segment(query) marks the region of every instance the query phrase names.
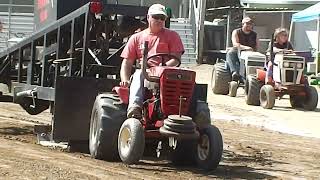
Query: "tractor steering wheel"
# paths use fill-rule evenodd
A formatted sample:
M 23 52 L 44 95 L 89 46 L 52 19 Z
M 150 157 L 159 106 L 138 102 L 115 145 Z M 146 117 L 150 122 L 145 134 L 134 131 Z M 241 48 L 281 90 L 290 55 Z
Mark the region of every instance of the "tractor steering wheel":
M 167 53 L 159 53 L 152 55 L 147 58 L 147 64 L 149 60 L 155 57 L 161 57 L 161 65 L 164 66 L 165 66 L 164 60 L 165 61 L 164 57 L 168 57 L 170 59 L 174 59 L 178 60 L 179 63 L 175 66 L 178 67 L 179 67 L 181 63 L 181 59 L 174 55 Z

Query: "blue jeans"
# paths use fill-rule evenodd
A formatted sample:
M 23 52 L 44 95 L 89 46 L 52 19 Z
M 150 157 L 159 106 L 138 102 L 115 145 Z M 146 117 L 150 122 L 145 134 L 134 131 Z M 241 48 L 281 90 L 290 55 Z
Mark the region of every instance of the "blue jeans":
M 226 56 L 226 60 L 227 66 L 230 70 L 231 74 L 234 72 L 235 72 L 239 73 L 240 69 L 240 63 L 238 54 L 238 50 L 234 48 L 232 49 L 231 49 L 227 52 Z
M 144 77 L 141 69 L 137 69 L 134 73 L 132 77 L 132 79 L 130 87 L 129 100 L 128 109 L 129 109 L 134 106 L 138 106 L 137 105 L 141 107 L 143 106 L 144 94 L 143 89 L 144 91 Z

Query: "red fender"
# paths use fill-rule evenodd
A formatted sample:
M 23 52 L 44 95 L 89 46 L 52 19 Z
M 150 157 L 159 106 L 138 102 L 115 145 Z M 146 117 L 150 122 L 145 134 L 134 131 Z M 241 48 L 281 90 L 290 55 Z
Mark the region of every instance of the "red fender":
M 129 98 L 129 88 L 125 87 L 121 87 L 117 86 L 113 88 L 112 91 L 116 92 L 116 93 L 124 104 L 128 104 Z
M 265 82 L 266 75 L 266 71 L 260 69 L 256 69 L 257 77 L 258 80 L 264 82 Z

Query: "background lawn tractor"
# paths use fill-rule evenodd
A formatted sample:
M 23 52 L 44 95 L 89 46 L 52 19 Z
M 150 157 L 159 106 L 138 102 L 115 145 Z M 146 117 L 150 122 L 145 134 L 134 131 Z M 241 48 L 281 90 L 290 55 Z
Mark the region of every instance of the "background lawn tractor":
M 274 83 L 272 84 L 265 84 L 266 71 L 258 71 L 258 80 L 264 84 L 260 91 L 260 102 L 261 106 L 267 109 L 273 109 L 275 102 L 276 97 L 280 99 L 285 95 L 290 95 L 290 101 L 292 108 L 303 108 L 307 110 L 313 110 L 317 107 L 318 99 L 318 94 L 316 88 L 312 86 L 309 86 L 307 79 L 303 74 L 305 63 L 304 57 L 298 56 L 294 54 L 286 54 L 285 52 L 281 52 L 275 54 L 273 66 L 273 76 L 272 76 Z
M 316 88 L 312 86 L 309 86 L 307 79 L 303 74 L 305 66 L 305 58 L 301 56 L 298 56 L 290 51 L 285 50 L 274 54 L 271 46 L 270 59 L 273 64 L 273 72 L 272 76 L 274 83 L 268 84 L 265 83 L 266 71 L 258 71 L 258 80 L 264 84 L 260 91 L 260 100 L 261 106 L 267 109 L 273 109 L 275 102 L 276 97 L 280 99 L 285 95 L 290 95 L 290 101 L 292 108 L 303 108 L 307 110 L 312 110 L 316 109 L 318 101 L 318 94 Z
M 211 124 L 210 119 L 210 112 L 206 102 L 207 86 L 195 83 L 196 72 L 180 68 L 161 66 L 149 68 L 150 72 L 146 73 L 146 68 L 147 60 L 156 57 L 166 57 L 174 58 L 174 56 L 167 54 L 157 54 L 146 58 L 147 48 L 145 48 L 142 69 L 144 75 L 148 83 L 145 83 L 145 92 L 143 112 L 143 118 L 139 119 L 131 118 L 127 119 L 126 114 L 129 92 L 128 88 L 118 87 L 114 87 L 115 93 L 103 93 L 97 96 L 94 104 L 91 119 L 89 145 L 91 155 L 96 158 L 110 160 L 117 159 L 119 156 L 124 163 L 131 164 L 138 162 L 146 152 L 155 152 L 159 157 L 160 153 L 168 152 L 169 156 L 174 163 L 193 163 L 198 165 L 198 167 L 209 170 L 216 168 L 221 160 L 223 145 L 222 137 L 218 128 Z
M 249 89 L 249 84 L 250 82 L 252 87 L 254 84 L 259 91 L 261 85 L 257 84 L 256 82 L 252 82 L 252 79 L 256 73 L 256 69 L 263 69 L 265 62 L 265 55 L 258 52 L 248 51 L 239 51 L 240 55 L 240 78 L 236 81 L 232 81 L 231 74 L 226 62 L 215 64 L 214 69 L 212 73 L 211 86 L 213 93 L 218 94 L 224 94 L 224 95 L 228 94 L 232 97 L 236 97 L 238 87 L 241 86 L 245 88 L 246 100 L 247 104 L 259 105 L 259 97 L 253 97 L 249 92 L 255 89 Z

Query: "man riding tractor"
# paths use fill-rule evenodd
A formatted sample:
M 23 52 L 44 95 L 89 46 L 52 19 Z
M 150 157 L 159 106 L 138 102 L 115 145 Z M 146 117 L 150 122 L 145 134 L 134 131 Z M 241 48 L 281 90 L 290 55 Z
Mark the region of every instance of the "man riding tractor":
M 232 39 L 233 47 L 227 52 L 226 59 L 226 63 L 217 63 L 213 72 L 212 81 L 212 89 L 215 94 L 228 94 L 233 97 L 236 96 L 237 90 L 239 86 L 243 85 L 248 75 L 255 74 L 256 69 L 263 69 L 265 61 L 265 55 L 258 52 L 256 52 L 258 45 L 257 34 L 253 30 L 253 22 L 251 18 L 245 17 L 242 21 L 242 27 L 234 30 L 232 34 Z M 250 96 L 249 99 L 250 102 Z
M 118 156 L 124 163 L 131 164 L 138 162 L 145 152 L 154 151 L 159 156 L 161 152 L 169 152 L 171 159 L 174 163 L 190 163 L 195 164 L 204 169 L 211 170 L 217 167 L 221 159 L 223 148 L 222 137 L 218 128 L 211 124 L 210 111 L 206 102 L 206 92 L 207 86 L 195 83 L 196 72 L 176 67 L 180 65 L 180 58 L 184 50 L 180 37 L 176 32 L 163 28 L 166 17 L 165 7 L 159 4 L 154 4 L 149 9 L 147 17 L 149 24 L 148 28 L 131 36 L 122 53 L 123 60 L 120 73 L 121 78 L 120 87 L 115 87 L 113 93 L 105 93 L 97 96 L 91 118 L 89 146 L 91 155 L 96 158 L 111 160 Z M 130 83 L 131 71 L 135 61 L 142 65 L 140 70 L 137 66 Z

